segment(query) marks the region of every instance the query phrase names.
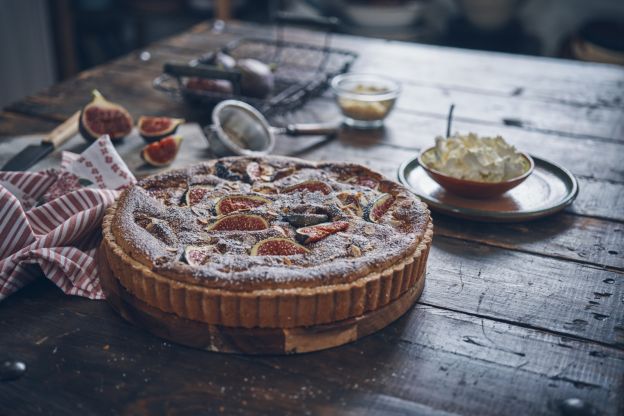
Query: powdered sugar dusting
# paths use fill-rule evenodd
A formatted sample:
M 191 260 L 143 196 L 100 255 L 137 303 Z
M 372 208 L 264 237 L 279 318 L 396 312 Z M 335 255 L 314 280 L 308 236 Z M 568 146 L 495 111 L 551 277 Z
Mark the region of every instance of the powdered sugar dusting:
M 403 187 L 360 165 L 328 163 L 316 164 L 292 158 L 267 157 L 263 158 L 226 158 L 147 178 L 123 193 L 113 219 L 113 230 L 118 243 L 129 250 L 131 256 L 159 273 L 177 279 L 199 282 L 211 287 L 226 287 L 232 289 L 297 287 L 350 281 L 397 263 L 414 250 L 423 237 L 429 218 L 427 207 Z M 330 221 L 348 221 L 348 228 L 307 246 L 309 253 L 287 256 L 251 256 L 251 249 L 257 242 L 269 238 L 294 238 L 296 228 L 286 220 L 289 213 L 326 214 Z M 268 199 L 270 203 L 239 213 L 260 215 L 269 223 L 269 229 L 254 231 L 214 231 L 209 228 L 218 218 L 214 209 L 217 199 L 227 195 L 256 195 Z M 360 213 L 366 211 L 366 205 L 385 192 L 394 196 L 395 202 L 377 223 L 366 221 Z M 184 249 L 188 246 L 212 246 L 205 264 L 191 266 L 184 259 Z M 330 194 L 305 190 L 283 193 L 279 191 L 309 180 L 321 181 L 333 189 Z M 246 173 L 249 163 L 257 163 L 272 174 L 251 177 Z M 186 198 L 187 192 L 202 186 L 206 191 L 196 192 L 201 198 Z M 340 193 L 352 195 L 342 200 L 336 197 Z M 348 203 L 360 205 L 347 207 Z

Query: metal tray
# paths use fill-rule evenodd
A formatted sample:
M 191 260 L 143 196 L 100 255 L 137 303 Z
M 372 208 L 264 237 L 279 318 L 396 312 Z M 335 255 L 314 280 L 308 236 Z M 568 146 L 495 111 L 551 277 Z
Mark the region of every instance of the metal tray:
M 225 94 L 186 88 L 187 77 L 163 73 L 153 81 L 154 87 L 175 97 L 181 97 L 191 105 L 213 106 L 224 99 L 236 99 L 246 102 L 259 110 L 267 116 L 280 112 L 288 112 L 302 105 L 309 99 L 319 95 L 326 89 L 334 76 L 347 72 L 357 56 L 355 52 L 330 47 L 284 41 L 279 39 L 265 39 L 247 38 L 234 41 L 219 50 L 232 56 L 236 59 L 247 58 L 255 59 L 275 67 L 275 89 L 269 97 L 261 99 L 235 94 Z M 216 51 L 212 51 L 189 62 L 187 66 L 198 69 L 205 66 Z
M 432 210 L 456 217 L 485 222 L 518 222 L 532 220 L 553 214 L 560 211 L 573 202 L 579 191 L 578 183 L 573 174 L 566 169 L 556 164 L 534 156 L 535 167 L 534 171 L 523 183 L 499 197 L 486 199 L 472 199 L 460 197 L 446 191 L 427 175 L 424 169 L 419 165 L 417 155 L 401 164 L 398 175 L 399 180 L 413 192 L 429 205 Z

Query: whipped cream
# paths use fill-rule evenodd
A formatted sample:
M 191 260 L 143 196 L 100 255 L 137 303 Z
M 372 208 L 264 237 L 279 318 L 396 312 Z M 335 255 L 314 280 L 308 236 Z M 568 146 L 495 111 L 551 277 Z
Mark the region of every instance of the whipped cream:
M 456 134 L 448 138 L 436 137 L 436 145 L 434 149 L 423 154 L 422 160 L 429 168 L 455 178 L 485 182 L 501 182 L 517 177 L 525 173 L 530 167 L 528 160 L 511 145 L 506 142 L 502 137 L 479 137 L 473 133 L 466 135 Z

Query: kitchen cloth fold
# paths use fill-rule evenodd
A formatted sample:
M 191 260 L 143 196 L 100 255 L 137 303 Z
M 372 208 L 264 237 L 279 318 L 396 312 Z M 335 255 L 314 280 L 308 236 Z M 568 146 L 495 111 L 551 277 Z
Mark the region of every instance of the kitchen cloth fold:
M 95 299 L 105 298 L 99 283 L 95 253 L 101 238 L 101 222 L 107 207 L 114 202 L 120 190 L 136 182 L 135 178 L 114 148 L 109 138 L 106 134 L 100 138 L 79 155 L 63 151 L 61 167 L 40 172 L 14 172 L 0 171 L 0 301 L 34 280 L 37 275 L 32 269 L 33 265 L 38 265 L 48 279 L 55 283 L 64 293 Z

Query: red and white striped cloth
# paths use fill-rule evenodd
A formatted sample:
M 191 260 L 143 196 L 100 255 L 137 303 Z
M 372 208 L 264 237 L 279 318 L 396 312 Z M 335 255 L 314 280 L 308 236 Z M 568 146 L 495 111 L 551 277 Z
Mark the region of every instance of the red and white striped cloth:
M 32 271 L 32 265 L 38 265 L 45 275 L 67 294 L 83 296 L 93 299 L 104 298 L 99 282 L 95 252 L 101 237 L 101 222 L 106 209 L 116 198 L 120 189 L 135 182 L 135 178 L 116 151 L 107 136 L 103 136 L 80 155 L 64 152 L 61 168 L 38 172 L 0 172 L 0 301 L 31 282 L 38 275 Z

